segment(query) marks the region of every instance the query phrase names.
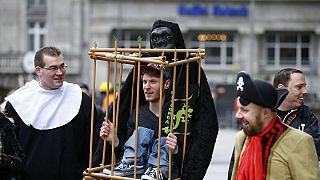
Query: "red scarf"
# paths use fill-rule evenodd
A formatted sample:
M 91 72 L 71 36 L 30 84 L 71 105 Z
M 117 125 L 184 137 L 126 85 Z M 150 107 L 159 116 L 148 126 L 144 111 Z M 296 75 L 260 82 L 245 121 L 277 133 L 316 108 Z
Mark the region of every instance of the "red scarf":
M 240 159 L 240 162 L 236 176 L 236 180 L 264 180 L 266 175 L 266 171 L 267 161 L 271 147 L 276 140 L 282 133 L 286 128 L 283 122 L 276 116 L 263 131 L 259 134 L 255 136 L 251 136 L 248 138 L 248 142 L 244 151 Z

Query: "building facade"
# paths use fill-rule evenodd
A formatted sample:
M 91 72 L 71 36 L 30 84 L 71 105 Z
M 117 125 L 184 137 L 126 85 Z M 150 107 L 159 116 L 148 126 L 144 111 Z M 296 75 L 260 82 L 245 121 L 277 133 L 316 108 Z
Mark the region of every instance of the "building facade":
M 318 102 L 320 98 L 320 84 L 318 83 L 320 75 L 320 0 L 218 0 L 212 1 L 151 0 L 57 0 L 53 1 L 43 0 L 1 0 L 0 5 L 0 71 L 0 85 L 3 91 L 18 87 L 21 80 L 28 80 L 34 76 L 28 68 L 27 52 L 31 52 L 45 45 L 53 45 L 59 47 L 64 52 L 69 74 L 67 80 L 79 83 L 84 82 L 91 85 L 92 76 L 92 63 L 87 53 L 93 42 L 97 42 L 98 47 L 113 47 L 115 36 L 119 41 L 119 47 L 137 47 L 137 36 L 142 36 L 142 46 L 149 48 L 149 33 L 154 21 L 160 19 L 177 22 L 182 30 L 188 48 L 205 48 L 208 56 L 201 63 L 213 88 L 218 84 L 233 84 L 238 71 L 244 70 L 252 74 L 253 78 L 272 79 L 274 74 L 283 67 L 294 67 L 302 70 L 306 75 L 311 102 Z M 104 62 L 98 62 L 97 71 L 97 86 L 106 79 L 106 66 Z M 124 66 L 124 78 L 131 68 L 130 66 Z

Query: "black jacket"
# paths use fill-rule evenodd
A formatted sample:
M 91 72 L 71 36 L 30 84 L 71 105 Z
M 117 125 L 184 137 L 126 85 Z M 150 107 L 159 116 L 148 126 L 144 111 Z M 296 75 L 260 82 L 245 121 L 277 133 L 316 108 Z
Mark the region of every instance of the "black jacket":
M 82 93 L 82 102 L 78 114 L 68 123 L 62 126 L 56 128 L 43 130 L 36 129 L 32 125 L 28 126 L 20 117 L 10 102 L 7 102 L 5 109 L 8 117 L 12 117 L 15 121 L 16 126 L 15 131 L 19 142 L 26 156 L 26 161 L 22 176 L 23 176 L 22 180 L 40 180 L 44 179 L 49 180 L 65 180 L 82 179 L 84 170 L 88 167 L 89 161 L 91 121 L 91 98 L 84 93 Z M 93 138 L 93 151 L 95 151 L 99 137 L 94 137 Z M 94 124 L 93 131 L 99 133 L 99 128 L 96 128 L 97 124 Z M 98 114 L 94 108 L 94 114 Z M 102 125 L 100 120 L 99 127 Z M 96 118 L 95 123 L 99 121 Z M 98 136 L 95 132 L 94 136 Z
M 285 112 L 279 113 L 278 114 L 280 115 L 284 122 L 290 126 L 305 132 L 312 136 L 314 140 L 316 149 L 317 151 L 318 159 L 320 156 L 320 135 L 319 122 L 317 118 L 313 112 L 312 113 L 310 109 L 307 105 L 303 105 L 297 109 L 292 110 L 283 114 Z
M 13 177 L 19 178 L 22 171 L 23 171 L 25 159 L 26 158 L 18 141 L 14 131 L 14 124 L 7 119 L 4 115 L 4 114 L 0 113 L 0 139 L 2 143 L 2 153 L 3 153 L 9 156 L 9 157 L 13 162 L 11 167 L 9 168 L 0 168 L 0 179 L 3 180 L 9 179 L 7 180 L 10 180 L 12 176 Z

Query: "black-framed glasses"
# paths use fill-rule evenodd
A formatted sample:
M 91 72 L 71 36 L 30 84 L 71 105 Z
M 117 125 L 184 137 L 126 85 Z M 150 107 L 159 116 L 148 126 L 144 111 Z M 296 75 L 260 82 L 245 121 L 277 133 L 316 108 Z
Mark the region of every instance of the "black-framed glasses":
M 47 70 L 51 72 L 57 72 L 59 68 L 60 71 L 65 71 L 67 69 L 67 65 L 65 64 L 60 65 L 62 66 L 56 66 L 44 67 L 40 67 Z

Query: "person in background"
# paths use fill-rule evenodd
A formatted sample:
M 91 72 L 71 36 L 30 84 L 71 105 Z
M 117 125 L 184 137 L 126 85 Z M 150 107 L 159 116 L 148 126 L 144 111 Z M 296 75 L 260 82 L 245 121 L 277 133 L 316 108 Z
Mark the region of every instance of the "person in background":
M 99 128 L 103 121 L 104 121 L 105 113 L 101 108 L 100 106 L 95 106 L 96 112 L 97 113 L 93 116 L 95 116 L 94 127 L 95 127 Z M 84 83 L 83 83 L 79 85 L 83 93 L 87 94 L 91 99 L 92 97 L 92 92 L 90 90 L 88 85 Z M 99 137 L 99 130 L 94 130 L 93 135 L 94 138 Z M 93 151 L 94 153 L 96 149 L 96 145 L 94 145 L 93 147 Z M 91 104 L 91 101 L 90 102 Z
M 4 98 L 3 100 L 0 104 L 0 111 L 4 112 L 5 108 L 5 106 L 7 102 Z M 8 96 L 16 90 L 10 90 L 8 94 L 5 96 Z
M 91 93 L 87 84 L 83 83 L 79 85 L 83 93 L 87 94 L 90 98 L 91 97 Z
M 277 112 L 278 116 L 282 119 L 284 123 L 290 126 L 310 134 L 313 138 L 316 147 L 318 158 L 320 158 L 320 136 L 319 121 L 315 115 L 308 106 L 304 104 L 304 99 L 307 94 L 307 86 L 305 78 L 303 72 L 297 69 L 291 68 L 286 68 L 281 70 L 275 75 L 274 79 L 273 84 L 275 88 L 284 88 L 288 90 L 289 94 L 278 108 Z
M 114 100 L 113 87 L 111 82 L 107 83 L 109 82 L 102 82 L 99 88 L 100 94 L 100 96 L 98 98 L 98 104 L 101 108 L 104 111 L 102 112 L 106 112 L 107 102 L 107 92 L 108 90 L 109 104 L 107 105 L 110 105 L 113 101 Z
M 35 72 L 39 79 L 30 81 L 7 97 L 5 98 L 7 102 L 5 110 L 7 116 L 13 118 L 16 125 L 16 134 L 26 156 L 26 164 L 22 178 L 25 180 L 74 180 L 83 178 L 83 172 L 89 163 L 90 136 L 91 126 L 91 101 L 89 96 L 82 92 L 79 85 L 70 83 L 64 81 L 66 76 L 67 66 L 64 62 L 64 58 L 61 52 L 58 48 L 49 46 L 39 49 L 36 53 L 34 59 Z M 94 148 L 99 137 L 93 137 L 93 142 Z
M 18 141 L 14 131 L 15 127 L 14 123 L 9 120 L 4 114 L 1 110 L 0 112 L 0 179 L 3 180 L 11 180 L 11 178 L 15 178 L 16 179 L 20 178 L 24 168 L 24 165 L 26 157 Z
M 278 91 L 268 82 L 261 80 L 252 80 L 249 75 L 244 72 L 239 72 L 237 76 L 237 93 L 238 99 L 237 104 L 239 108 L 235 116 L 237 120 L 242 124 L 242 130 L 237 133 L 234 154 L 234 162 L 232 170 L 232 175 L 231 179 L 242 180 L 246 180 L 253 179 L 257 180 L 272 179 L 297 179 L 320 180 L 320 172 L 318 160 L 314 143 L 311 136 L 308 134 L 286 125 L 276 114 L 276 110 L 288 94 L 288 90 L 284 89 Z

